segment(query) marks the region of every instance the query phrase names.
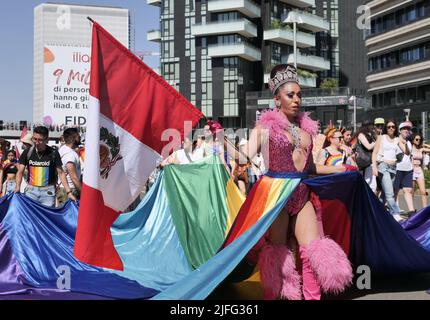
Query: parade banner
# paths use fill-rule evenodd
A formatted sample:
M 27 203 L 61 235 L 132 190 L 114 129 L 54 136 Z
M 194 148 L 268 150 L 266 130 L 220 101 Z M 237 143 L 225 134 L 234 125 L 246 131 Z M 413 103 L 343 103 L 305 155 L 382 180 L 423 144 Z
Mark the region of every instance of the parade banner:
M 45 125 L 85 126 L 87 121 L 87 114 L 89 95 L 90 69 L 90 48 L 86 47 L 46 45 L 44 49 L 44 102 L 43 121 Z

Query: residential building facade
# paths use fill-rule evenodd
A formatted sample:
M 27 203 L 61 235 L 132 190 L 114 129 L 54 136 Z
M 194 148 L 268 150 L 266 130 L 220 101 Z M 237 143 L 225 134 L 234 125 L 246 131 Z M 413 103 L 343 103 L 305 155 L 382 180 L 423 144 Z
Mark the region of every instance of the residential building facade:
M 415 126 L 420 129 L 428 125 L 430 109 L 430 0 L 409 1 L 395 0 L 386 1 L 380 0 L 366 2 L 371 11 L 371 29 L 365 42 L 368 54 L 368 73 L 367 77 L 368 91 L 372 99 L 372 110 L 368 113 L 368 117 L 376 117 L 393 118 L 398 121 L 404 120 L 408 112 Z

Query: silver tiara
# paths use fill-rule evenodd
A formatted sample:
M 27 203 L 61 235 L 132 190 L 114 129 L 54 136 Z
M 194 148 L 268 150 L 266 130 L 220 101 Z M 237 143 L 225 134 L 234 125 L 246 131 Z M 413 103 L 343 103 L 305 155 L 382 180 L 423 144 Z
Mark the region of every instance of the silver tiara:
M 299 82 L 298 76 L 297 72 L 295 68 L 291 66 L 287 66 L 287 68 L 283 70 L 277 72 L 274 77 L 269 80 L 268 83 L 269 88 L 273 95 L 276 91 L 279 87 L 288 82 L 294 82 L 298 84 Z

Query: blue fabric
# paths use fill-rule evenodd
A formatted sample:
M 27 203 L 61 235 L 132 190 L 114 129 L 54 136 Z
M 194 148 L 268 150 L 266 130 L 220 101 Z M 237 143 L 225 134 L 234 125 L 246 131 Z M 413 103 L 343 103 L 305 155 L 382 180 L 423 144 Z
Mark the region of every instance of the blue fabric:
M 16 293 L 27 292 L 34 289 L 47 289 L 56 293 L 56 282 L 59 275 L 56 269 L 61 265 L 70 266 L 72 275 L 72 291 L 113 298 L 200 299 L 207 297 L 239 263 L 269 227 L 287 201 L 280 203 L 239 238 L 196 270 L 190 271 L 171 219 L 161 175 L 143 201 L 135 211 L 121 215 L 112 228 L 114 243 L 124 263 L 125 271 L 116 273 L 87 265 L 76 260 L 72 254 L 77 220 L 77 206 L 69 201 L 64 207 L 56 209 L 44 207 L 22 195 L 11 195 L 0 199 L 0 293 L 11 292 L 15 288 Z M 368 265 L 374 273 L 406 273 L 430 270 L 429 234 L 430 230 L 430 207 L 423 210 L 402 226 L 387 212 L 357 171 L 302 180 L 323 199 L 337 199 L 344 203 L 351 219 L 350 260 L 356 265 Z M 297 178 L 291 183 L 299 183 Z
M 312 178 L 303 181 L 322 199 L 337 199 L 343 202 L 348 209 L 351 220 L 350 259 L 354 265 L 366 265 L 370 267 L 373 273 L 390 274 L 396 274 L 412 272 L 430 271 L 430 252 L 405 231 L 402 227 L 390 214 L 384 207 L 358 172 L 348 172 L 340 174 Z
M 143 200 L 133 212 L 121 214 L 111 228 L 114 244 L 124 264 L 124 271 L 116 273 L 137 281 L 142 285 L 162 291 L 186 276 L 192 271 L 189 265 L 172 220 L 163 184 L 164 172 L 161 172 L 155 183 Z
M 308 173 L 304 172 L 276 172 L 268 170 L 264 175 L 272 178 L 276 178 L 293 179 L 306 179 L 309 177 Z
M 405 230 L 428 251 L 430 251 L 430 206 L 426 206 L 428 207 L 422 209 L 409 219 L 403 222 L 402 225 Z
M 0 224 L 0 231 L 6 233 L 7 238 L 3 237 L 3 246 L 0 250 L 5 250 L 4 245 L 10 246 L 13 253 L 9 258 L 16 260 L 25 279 L 9 279 L 9 287 L 5 288 L 5 281 L 0 281 L 0 292 L 9 291 L 10 285 L 14 280 L 19 285 L 23 280 L 25 285 L 57 291 L 57 281 L 61 274 L 57 270 L 61 265 L 70 268 L 71 280 L 71 291 L 109 297 L 130 299 L 151 297 L 159 291 L 141 286 L 137 282 L 80 262 L 73 255 L 74 238 L 76 229 L 78 209 L 73 202 L 67 202 L 63 207 L 55 209 L 43 206 L 23 195 L 19 194 L 9 196 L 0 200 L 1 209 L 8 203 L 8 209 Z M 5 275 L 0 274 L 0 279 Z

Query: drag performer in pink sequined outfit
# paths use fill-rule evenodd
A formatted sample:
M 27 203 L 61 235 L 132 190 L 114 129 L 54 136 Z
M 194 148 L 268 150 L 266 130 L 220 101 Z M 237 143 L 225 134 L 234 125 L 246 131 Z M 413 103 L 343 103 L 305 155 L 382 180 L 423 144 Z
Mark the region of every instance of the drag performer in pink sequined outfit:
M 352 269 L 348 259 L 338 244 L 323 235 L 321 219 L 318 215 L 319 201 L 304 183 L 300 183 L 290 197 L 286 205 L 269 229 L 266 235 L 253 250 L 260 269 L 260 276 L 266 299 L 308 299 L 319 300 L 321 295 L 320 290 L 337 293 L 343 291 L 352 280 Z M 311 120 L 307 113 L 300 112 L 301 94 L 296 68 L 289 65 L 279 65 L 272 70 L 269 87 L 274 95 L 277 108 L 263 113 L 251 135 L 250 140 L 245 149 L 250 159 L 261 149 L 269 170 L 262 179 L 282 178 L 289 179 L 305 179 L 308 173 L 327 174 L 344 172 L 347 168 L 315 165 L 312 154 L 312 138 L 317 134 L 317 122 Z M 302 269 L 301 275 L 296 269 L 296 261 L 291 249 L 293 243 L 297 243 Z

